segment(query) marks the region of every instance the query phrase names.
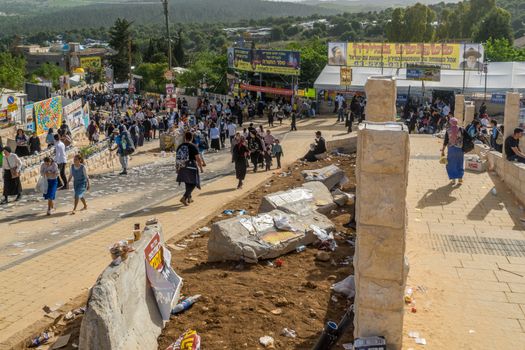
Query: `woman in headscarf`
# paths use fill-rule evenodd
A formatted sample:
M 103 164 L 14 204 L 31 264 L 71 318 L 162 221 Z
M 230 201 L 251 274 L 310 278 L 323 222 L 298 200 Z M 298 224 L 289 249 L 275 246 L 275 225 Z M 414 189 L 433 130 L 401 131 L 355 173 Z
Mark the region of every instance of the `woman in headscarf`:
M 447 164 L 446 169 L 452 185 L 456 185 L 456 179 L 461 185 L 463 181 L 464 171 L 464 153 L 462 148 L 463 146 L 463 129 L 458 126 L 458 120 L 455 118 L 451 118 L 449 122 L 449 126 L 446 131 L 443 146 L 441 150 L 441 155 L 445 156 L 445 147 L 447 147 Z
M 17 196 L 15 201 L 20 200 L 22 193 L 22 188 L 20 178 L 20 172 L 22 165 L 20 158 L 14 153 L 12 151 L 10 147 L 7 146 L 3 148 L 3 162 L 2 166 L 3 172 L 3 179 L 4 183 L 3 192 L 4 199 L 0 203 L 1 204 L 8 204 L 8 196 Z

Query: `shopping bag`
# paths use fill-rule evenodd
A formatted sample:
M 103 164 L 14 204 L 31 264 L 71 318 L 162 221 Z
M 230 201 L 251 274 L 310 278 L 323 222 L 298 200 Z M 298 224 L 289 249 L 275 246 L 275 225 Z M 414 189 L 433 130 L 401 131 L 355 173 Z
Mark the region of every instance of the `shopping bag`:
M 48 190 L 48 182 L 46 177 L 41 175 L 36 185 L 36 191 L 43 194 L 46 194 Z

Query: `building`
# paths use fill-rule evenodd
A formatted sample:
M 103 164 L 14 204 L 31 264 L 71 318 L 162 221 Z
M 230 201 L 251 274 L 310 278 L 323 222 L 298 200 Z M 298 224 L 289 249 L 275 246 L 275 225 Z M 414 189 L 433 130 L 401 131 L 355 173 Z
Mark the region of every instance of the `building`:
M 57 43 L 47 47 L 43 47 L 36 45 L 21 45 L 17 46 L 17 50 L 23 54 L 27 62 L 27 70 L 31 72 L 36 70 L 41 66 L 46 63 L 54 65 L 61 68 L 67 72 L 71 72 L 78 68 L 82 68 L 87 71 L 102 67 L 105 57 L 109 55 L 111 51 L 107 48 L 95 48 L 93 47 L 87 48 L 77 43 Z

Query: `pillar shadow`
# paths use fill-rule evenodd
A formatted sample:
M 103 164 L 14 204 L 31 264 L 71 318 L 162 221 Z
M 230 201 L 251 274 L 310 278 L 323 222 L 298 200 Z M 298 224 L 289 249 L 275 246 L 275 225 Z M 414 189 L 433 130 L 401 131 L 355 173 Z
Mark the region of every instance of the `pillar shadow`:
M 457 200 L 457 198 L 452 195 L 453 190 L 457 188 L 450 183 L 446 185 L 435 189 L 429 189 L 418 202 L 416 208 L 422 209 L 427 207 L 440 206 L 448 205 Z

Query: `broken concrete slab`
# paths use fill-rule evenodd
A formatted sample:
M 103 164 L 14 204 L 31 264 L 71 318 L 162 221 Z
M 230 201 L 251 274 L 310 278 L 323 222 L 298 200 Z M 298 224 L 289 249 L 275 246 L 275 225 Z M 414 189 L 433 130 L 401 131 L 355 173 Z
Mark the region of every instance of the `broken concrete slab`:
M 208 244 L 208 261 L 213 262 L 230 260 L 234 261 L 243 260 L 250 263 L 255 263 L 261 259 L 270 259 L 275 258 L 295 250 L 298 246 L 311 244 L 318 240 L 311 227 L 313 225 L 330 232 L 335 230 L 334 224 L 325 216 L 312 210 L 305 216 L 290 214 L 280 210 L 273 211 L 252 217 L 247 216 L 232 218 L 218 222 L 213 225 Z M 275 225 L 279 221 L 280 231 Z
M 79 350 L 115 349 L 142 349 L 146 350 L 158 348 L 157 338 L 161 333 L 164 325 L 155 296 L 148 282 L 146 271 L 144 250 L 154 235 L 162 232 L 159 225 L 146 226 L 141 240 L 134 243 L 135 252 L 130 253 L 127 259 L 117 266 L 109 266 L 104 270 L 91 290 L 87 307 L 80 329 Z
M 333 199 L 333 200 L 338 206 L 351 205 L 355 204 L 355 195 L 344 192 L 339 189 L 337 189 L 331 192 Z
M 310 170 L 305 170 L 301 172 L 301 176 L 302 175 L 306 182 L 315 181 L 321 181 L 329 190 L 333 189 L 345 179 L 345 174 L 343 170 L 338 167 L 334 165 L 331 165 L 320 169 Z
M 325 185 L 321 182 L 317 181 L 313 181 L 304 184 L 300 187 L 286 191 L 282 191 L 270 194 L 263 197 L 259 211 L 259 213 L 266 213 L 276 209 L 289 213 L 299 215 L 306 215 L 311 211 L 315 210 L 320 213 L 327 214 L 338 206 L 333 201 L 332 196 Z

